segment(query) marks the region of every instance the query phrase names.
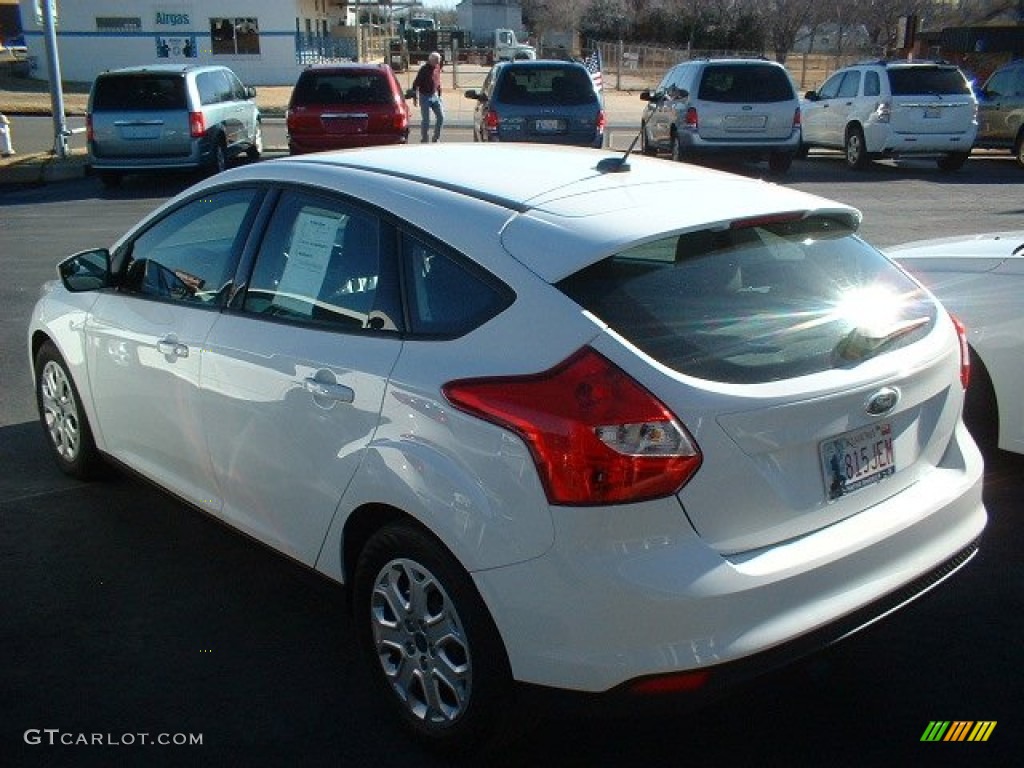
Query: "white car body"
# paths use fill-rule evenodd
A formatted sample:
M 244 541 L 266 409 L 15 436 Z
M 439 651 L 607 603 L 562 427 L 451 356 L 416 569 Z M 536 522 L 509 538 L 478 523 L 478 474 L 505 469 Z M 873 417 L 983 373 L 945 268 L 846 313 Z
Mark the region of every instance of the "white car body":
M 852 235 L 842 238 L 920 295 L 928 330 L 895 351 L 753 383 L 718 381 L 674 371 L 569 299 L 555 284 L 624 249 L 678 234 L 727 232 L 739 220 L 825 220 L 855 226 L 860 214 L 844 205 L 758 181 L 637 156 L 621 173 L 598 170 L 594 151 L 496 145 L 436 145 L 305 156 L 236 168 L 187 190 L 114 245 L 113 252 L 183 205 L 256 184 L 298 195 L 314 189 L 326 202 L 351 194 L 385 226 L 414 226 L 441 250 L 461 253 L 515 293 L 504 310 L 456 338 L 367 332 L 340 333 L 239 311 L 128 295 L 116 288 L 74 293 L 52 283 L 33 312 L 27 339 L 34 369 L 45 341 L 60 350 L 99 450 L 211 514 L 337 581 L 351 581 L 360 548 L 375 524 L 401 517 L 442 543 L 487 608 L 515 681 L 596 694 L 679 674 L 695 685 L 736 663 L 758 666 L 813 638 L 826 643 L 868 624 L 933 587 L 970 559 L 987 519 L 981 496 L 983 460 L 962 423 L 961 353 L 953 323 L 925 292 Z M 529 387 L 579 351 L 607 359 L 670 411 L 688 461 L 687 438 L 699 446 L 699 468 L 679 490 L 625 503 L 552 503 L 536 454 L 521 432 L 475 415 L 452 393 L 495 378 Z M 853 431 L 869 432 L 882 423 L 892 431 L 893 475 L 830 499 L 821 446 Z M 489 658 L 473 649 L 474 683 L 482 685 Z M 755 302 L 771 290 L 763 280 L 741 290 Z
M 1024 342 L 1021 337 L 1021 315 L 1024 308 L 1024 231 L 1009 231 L 911 242 L 887 249 L 887 253 L 933 291 L 943 304 L 966 325 L 970 347 L 988 374 L 998 412 L 998 448 L 1024 454 L 1024 408 L 1017 388 L 1024 379 Z

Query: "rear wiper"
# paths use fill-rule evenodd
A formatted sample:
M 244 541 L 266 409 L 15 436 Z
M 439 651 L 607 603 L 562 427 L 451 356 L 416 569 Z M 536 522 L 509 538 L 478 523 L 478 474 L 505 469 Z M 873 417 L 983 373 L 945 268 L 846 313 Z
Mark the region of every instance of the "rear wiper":
M 894 324 L 881 333 L 859 327 L 854 328 L 840 340 L 835 349 L 836 356 L 840 359 L 848 361 L 859 361 L 875 355 L 884 347 L 926 325 L 930 319 L 926 317 L 921 317 Z

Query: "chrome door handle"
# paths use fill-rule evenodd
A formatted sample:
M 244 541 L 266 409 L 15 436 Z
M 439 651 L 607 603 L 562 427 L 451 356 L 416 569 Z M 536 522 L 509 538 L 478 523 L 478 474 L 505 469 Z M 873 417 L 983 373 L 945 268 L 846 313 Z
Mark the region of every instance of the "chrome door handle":
M 314 396 L 333 400 L 345 403 L 352 403 L 354 400 L 354 390 L 347 386 L 340 384 L 323 382 L 312 378 L 306 378 L 304 381 L 304 389 Z
M 189 356 L 189 351 L 188 346 L 172 339 L 165 338 L 158 341 L 156 347 L 161 354 L 171 357 L 186 358 Z

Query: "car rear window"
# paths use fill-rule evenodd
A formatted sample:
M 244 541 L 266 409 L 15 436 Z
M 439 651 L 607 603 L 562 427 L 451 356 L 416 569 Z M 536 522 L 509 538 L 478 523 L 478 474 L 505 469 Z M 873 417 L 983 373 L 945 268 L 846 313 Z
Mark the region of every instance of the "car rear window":
M 350 73 L 307 73 L 301 76 L 293 92 L 292 106 L 305 106 L 331 104 L 389 104 L 394 99 L 389 82 L 383 74 L 376 72 L 354 72 Z
M 657 361 L 681 373 L 708 380 L 732 383 L 762 383 L 849 366 L 920 339 L 935 323 L 936 307 L 918 286 L 877 251 L 856 236 L 850 222 L 842 217 L 814 217 L 745 224 L 722 230 L 693 231 L 633 247 L 601 261 L 560 282 L 559 289 Z
M 497 101 L 508 104 L 536 106 L 551 105 L 583 105 L 597 103 L 597 96 L 589 76 L 583 67 L 555 66 L 511 68 L 506 70 L 499 84 L 495 97 Z
M 123 75 L 101 76 L 95 83 L 92 100 L 92 111 L 140 111 L 181 110 L 187 108 L 185 85 L 185 78 L 180 75 L 146 75 Z
M 702 74 L 698 94 L 700 100 L 725 103 L 755 102 L 759 103 L 787 101 L 796 99 L 794 90 L 785 69 L 767 64 L 726 64 L 720 65 L 710 64 L 705 67 Z
M 927 94 L 942 95 L 967 95 L 971 92 L 967 81 L 958 69 L 949 67 L 915 67 L 911 68 L 895 68 L 888 70 L 891 91 L 894 96 Z

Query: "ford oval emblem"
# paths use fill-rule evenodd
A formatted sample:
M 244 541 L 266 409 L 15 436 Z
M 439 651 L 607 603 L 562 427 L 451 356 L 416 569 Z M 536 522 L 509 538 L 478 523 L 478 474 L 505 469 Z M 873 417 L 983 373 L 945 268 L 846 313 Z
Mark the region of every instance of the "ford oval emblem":
M 891 411 L 896 405 L 900 398 L 900 393 L 898 389 L 891 387 L 885 387 L 871 395 L 866 404 L 865 409 L 868 414 L 874 416 L 878 416 L 883 415 Z

